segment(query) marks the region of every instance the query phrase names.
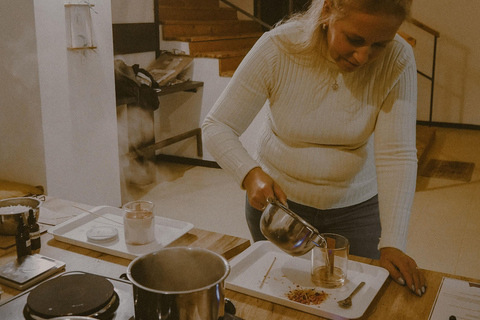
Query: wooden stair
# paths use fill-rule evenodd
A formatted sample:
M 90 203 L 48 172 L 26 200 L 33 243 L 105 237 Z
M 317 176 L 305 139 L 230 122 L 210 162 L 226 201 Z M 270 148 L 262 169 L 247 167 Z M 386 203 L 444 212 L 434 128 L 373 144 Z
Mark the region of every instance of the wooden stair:
M 258 23 L 250 20 L 239 20 L 236 11 L 232 8 L 220 7 L 218 0 L 159 0 L 159 19 L 162 26 L 162 39 L 166 41 L 180 41 L 189 43 L 189 54 L 195 57 L 213 58 L 218 59 L 220 76 L 231 77 L 244 57 L 263 33 L 262 28 Z

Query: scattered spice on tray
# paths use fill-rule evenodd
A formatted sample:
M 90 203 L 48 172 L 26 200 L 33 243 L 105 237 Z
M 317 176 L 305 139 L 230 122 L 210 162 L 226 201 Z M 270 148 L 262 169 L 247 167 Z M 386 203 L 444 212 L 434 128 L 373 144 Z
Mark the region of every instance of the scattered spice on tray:
M 319 305 L 328 298 L 328 294 L 323 291 L 318 291 L 315 289 L 306 289 L 298 287 L 297 289 L 293 289 L 287 292 L 286 295 L 288 299 L 297 302 L 308 305 Z

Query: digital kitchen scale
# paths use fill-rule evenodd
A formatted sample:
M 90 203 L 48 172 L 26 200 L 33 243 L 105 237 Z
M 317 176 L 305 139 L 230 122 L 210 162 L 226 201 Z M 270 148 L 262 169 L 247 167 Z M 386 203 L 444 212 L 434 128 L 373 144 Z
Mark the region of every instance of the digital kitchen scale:
M 39 254 L 32 255 L 28 255 L 0 267 L 0 283 L 7 285 L 18 290 L 24 290 L 38 283 L 53 274 L 65 269 L 65 263 Z

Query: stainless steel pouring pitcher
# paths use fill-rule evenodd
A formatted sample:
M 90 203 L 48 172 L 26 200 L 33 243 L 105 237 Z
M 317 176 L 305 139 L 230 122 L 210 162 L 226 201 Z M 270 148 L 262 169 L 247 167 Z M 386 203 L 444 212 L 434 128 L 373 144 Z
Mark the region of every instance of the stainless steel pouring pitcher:
M 149 320 L 153 319 L 172 320 L 217 320 L 224 316 L 225 309 L 224 282 L 230 271 L 230 267 L 226 259 L 219 255 L 206 249 L 185 247 L 174 247 L 163 249 L 137 258 L 130 263 L 126 275 L 133 285 L 135 316 L 135 320 Z
M 265 237 L 285 252 L 293 256 L 298 256 L 303 255 L 312 250 L 315 246 L 322 247 L 326 246 L 326 241 L 315 228 L 299 216 L 277 200 L 269 198 L 267 206 L 261 215 L 260 226 L 261 231 Z

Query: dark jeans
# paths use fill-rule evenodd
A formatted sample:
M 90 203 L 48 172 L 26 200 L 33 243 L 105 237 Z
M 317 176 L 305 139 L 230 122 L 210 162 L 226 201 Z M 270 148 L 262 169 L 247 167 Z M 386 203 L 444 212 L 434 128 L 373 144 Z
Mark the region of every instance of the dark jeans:
M 288 207 L 294 212 L 300 216 L 317 229 L 321 233 L 337 233 L 347 238 L 350 243 L 350 254 L 378 260 L 381 252 L 377 249 L 381 233 L 381 227 L 379 214 L 378 195 L 372 198 L 359 204 L 343 208 L 323 210 L 305 206 L 288 200 Z M 248 226 L 251 234 L 254 241 L 266 240 L 260 229 L 260 219 L 262 212 L 249 205 L 247 197 L 245 212 Z

